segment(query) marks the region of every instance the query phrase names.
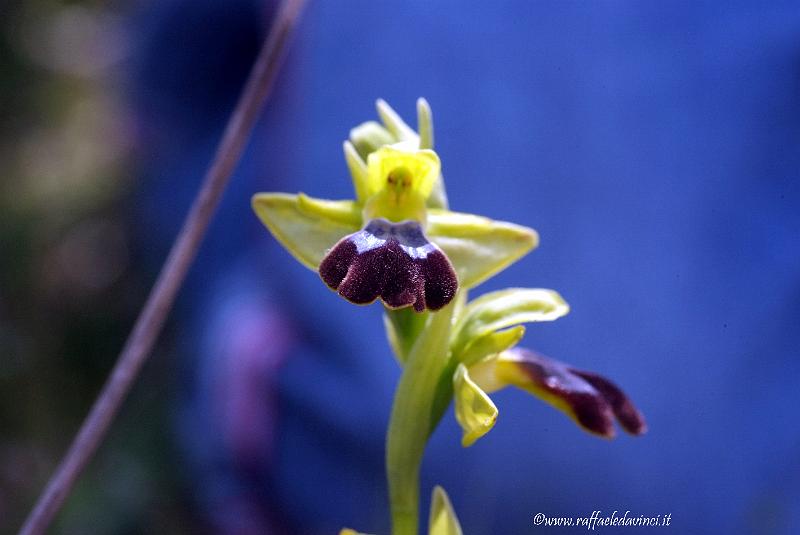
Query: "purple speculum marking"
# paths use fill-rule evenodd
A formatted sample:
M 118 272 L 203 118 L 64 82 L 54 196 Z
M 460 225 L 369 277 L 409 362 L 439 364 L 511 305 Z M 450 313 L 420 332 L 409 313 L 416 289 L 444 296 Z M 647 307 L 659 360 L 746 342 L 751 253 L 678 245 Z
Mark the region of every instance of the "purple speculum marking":
M 389 308 L 412 306 L 419 312 L 428 309 L 435 311 L 447 305 L 455 295 L 458 285 L 456 274 L 447 256 L 425 236 L 419 223 L 412 221 L 393 223 L 383 219 L 375 219 L 368 222 L 363 229 L 344 238 L 334 245 L 322 261 L 319 268 L 320 276 L 326 284 L 348 300 L 357 304 L 368 304 L 380 297 Z

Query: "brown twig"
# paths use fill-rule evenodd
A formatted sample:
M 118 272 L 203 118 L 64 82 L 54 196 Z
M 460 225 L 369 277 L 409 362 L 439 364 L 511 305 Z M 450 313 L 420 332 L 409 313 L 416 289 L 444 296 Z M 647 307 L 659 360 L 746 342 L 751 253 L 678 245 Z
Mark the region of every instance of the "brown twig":
M 263 105 L 271 90 L 291 32 L 298 19 L 305 0 L 283 0 L 266 40 L 253 67 L 243 92 L 225 130 L 215 155 L 189 213 L 153 288 L 109 377 L 71 445 L 21 529 L 20 535 L 39 535 L 45 531 L 63 504 L 78 478 L 98 448 L 151 351 L 163 326 L 177 294 L 194 259 L 216 208 L 245 147 Z

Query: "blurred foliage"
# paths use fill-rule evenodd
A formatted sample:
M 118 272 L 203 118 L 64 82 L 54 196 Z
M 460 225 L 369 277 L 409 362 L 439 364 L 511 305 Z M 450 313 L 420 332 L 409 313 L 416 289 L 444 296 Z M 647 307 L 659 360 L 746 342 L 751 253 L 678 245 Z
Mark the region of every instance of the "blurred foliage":
M 5 1 L 0 9 L 0 301 L 0 533 L 15 532 L 76 431 L 120 349 L 154 275 L 143 272 L 131 247 L 131 223 L 125 208 L 134 173 L 135 123 L 125 102 L 123 75 L 132 44 L 121 15 L 131 6 L 107 2 Z M 145 370 L 144 385 L 134 392 L 110 438 L 69 501 L 55 531 L 61 533 L 187 533 L 188 513 L 177 498 L 174 469 L 165 469 L 172 462 L 166 411 L 168 370 L 154 362 Z

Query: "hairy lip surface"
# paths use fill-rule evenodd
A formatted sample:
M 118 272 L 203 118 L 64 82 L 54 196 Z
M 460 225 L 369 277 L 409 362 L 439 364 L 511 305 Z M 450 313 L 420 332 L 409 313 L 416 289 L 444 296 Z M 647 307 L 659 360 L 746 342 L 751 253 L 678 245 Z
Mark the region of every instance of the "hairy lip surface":
M 340 240 L 326 255 L 319 267 L 320 276 L 326 284 L 349 301 L 358 304 L 368 304 L 380 297 L 391 309 L 412 306 L 419 312 L 426 309 L 439 310 L 450 302 L 455 295 L 458 285 L 456 274 L 447 256 L 425 236 L 419 223 L 411 221 L 392 223 L 384 219 L 373 219 L 363 229 Z

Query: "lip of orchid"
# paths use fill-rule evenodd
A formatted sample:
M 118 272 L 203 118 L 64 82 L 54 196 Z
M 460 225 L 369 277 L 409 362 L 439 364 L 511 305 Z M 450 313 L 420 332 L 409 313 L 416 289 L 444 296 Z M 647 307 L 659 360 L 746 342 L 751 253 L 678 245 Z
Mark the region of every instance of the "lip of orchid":
M 522 347 L 515 347 L 504 352 L 499 356 L 497 372 L 501 380 L 519 387 L 530 392 L 567 413 L 585 430 L 603 437 L 610 438 L 614 436 L 613 420 L 617 421 L 625 431 L 633 435 L 642 435 L 648 430 L 645 419 L 627 395 L 615 384 L 601 375 L 576 369 L 567 364 Z
M 457 276 L 447 256 L 434 244 L 426 238 L 418 222 L 412 221 L 393 223 L 381 218 L 369 221 L 363 229 L 340 240 L 328 253 L 320 264 L 319 273 L 324 282 L 346 299 L 356 304 L 369 304 L 380 298 L 390 309 L 411 306 L 419 313 L 426 309 L 438 310 L 447 305 L 454 297 L 458 288 Z

